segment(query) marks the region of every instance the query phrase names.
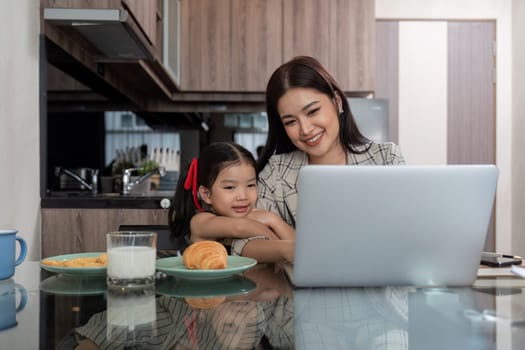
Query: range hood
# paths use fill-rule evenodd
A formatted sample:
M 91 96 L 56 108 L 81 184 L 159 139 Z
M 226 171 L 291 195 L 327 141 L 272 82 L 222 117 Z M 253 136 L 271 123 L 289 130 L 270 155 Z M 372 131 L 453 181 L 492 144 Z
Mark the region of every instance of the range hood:
M 149 60 L 153 59 L 153 56 L 148 48 L 149 44 L 148 40 L 135 23 L 128 12 L 123 9 L 83 9 L 61 8 L 45 8 L 43 15 L 45 22 L 60 26 L 67 26 L 77 31 L 96 47 L 102 55 L 101 59 L 132 60 L 144 59 Z

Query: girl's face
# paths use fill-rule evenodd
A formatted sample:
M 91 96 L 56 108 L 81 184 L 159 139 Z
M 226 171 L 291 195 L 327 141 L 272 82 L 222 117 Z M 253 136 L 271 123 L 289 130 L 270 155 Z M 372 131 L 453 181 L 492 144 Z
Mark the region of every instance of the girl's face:
M 207 204 L 211 206 L 217 215 L 232 217 L 244 217 L 254 208 L 257 198 L 256 172 L 253 166 L 245 162 L 241 162 L 230 166 L 221 170 L 211 188 L 206 188 L 202 186 L 199 189 L 201 197 Z
M 342 103 L 339 98 L 333 99 L 326 95 L 314 89 L 306 88 L 290 88 L 278 101 L 278 111 L 287 134 L 293 144 L 299 149 L 307 153 L 311 164 L 336 164 L 340 163 L 344 164 L 346 160 L 346 154 L 343 147 L 340 142 L 339 135 L 340 127 L 338 117 L 338 112 Z

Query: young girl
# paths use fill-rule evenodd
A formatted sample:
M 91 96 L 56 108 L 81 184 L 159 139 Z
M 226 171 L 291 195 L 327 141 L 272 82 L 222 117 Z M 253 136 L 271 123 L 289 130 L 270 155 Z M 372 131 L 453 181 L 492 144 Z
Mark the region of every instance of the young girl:
M 231 243 L 232 254 L 255 258 L 258 262 L 293 262 L 294 229 L 286 223 L 275 213 L 260 209 L 255 209 L 257 198 L 257 177 L 255 167 L 255 160 L 252 154 L 240 145 L 230 142 L 217 142 L 208 146 L 201 154 L 199 160 L 193 159 L 185 173 L 180 178 L 175 194 L 174 203 L 169 212 L 170 226 L 174 238 L 187 244 L 201 240 L 219 240 L 226 244 Z

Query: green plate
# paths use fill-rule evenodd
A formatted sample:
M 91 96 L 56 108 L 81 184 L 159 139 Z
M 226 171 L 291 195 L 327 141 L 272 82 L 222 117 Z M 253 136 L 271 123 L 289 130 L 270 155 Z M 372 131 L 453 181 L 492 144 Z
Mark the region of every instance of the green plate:
M 78 276 L 57 274 L 47 278 L 40 283 L 40 290 L 50 294 L 65 295 L 99 295 L 104 294 L 107 288 L 105 276 Z
M 215 270 L 206 270 L 188 269 L 184 266 L 182 257 L 173 257 L 158 259 L 156 262 L 156 269 L 169 275 L 175 276 L 180 278 L 198 280 L 203 280 L 227 278 L 251 268 L 258 263 L 255 259 L 239 256 L 228 256 L 227 261 L 227 268 Z
M 229 296 L 246 294 L 255 289 L 256 284 L 252 281 L 239 275 L 235 275 L 228 278 L 209 280 L 199 280 L 177 279 L 169 278 L 156 281 L 156 294 L 172 297 L 208 297 Z
M 104 253 L 98 252 L 90 252 L 86 253 L 82 253 L 61 255 L 47 258 L 41 260 L 40 263 L 41 268 L 51 272 L 77 276 L 106 276 L 106 267 L 79 267 L 75 268 L 69 267 L 52 266 L 46 265 L 41 262 L 44 260 L 53 260 L 60 261 L 73 259 L 85 257 L 90 257 L 97 256 Z

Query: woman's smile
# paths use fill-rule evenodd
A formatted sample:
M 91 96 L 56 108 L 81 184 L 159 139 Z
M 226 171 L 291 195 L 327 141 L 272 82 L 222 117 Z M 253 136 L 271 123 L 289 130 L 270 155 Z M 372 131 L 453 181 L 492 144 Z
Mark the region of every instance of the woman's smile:
M 307 145 L 311 147 L 316 146 L 321 142 L 321 137 L 322 137 L 324 132 L 323 131 L 318 133 L 312 137 L 307 139 L 304 141 Z

